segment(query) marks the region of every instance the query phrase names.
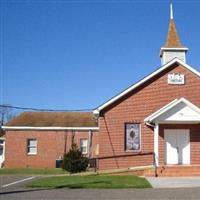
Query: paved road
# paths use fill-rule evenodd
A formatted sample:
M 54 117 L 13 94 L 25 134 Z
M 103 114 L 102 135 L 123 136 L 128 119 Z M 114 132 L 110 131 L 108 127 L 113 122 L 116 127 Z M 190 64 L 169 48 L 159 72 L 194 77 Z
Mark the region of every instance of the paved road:
M 79 200 L 77 199 L 90 200 L 94 199 L 97 200 L 107 200 L 105 199 L 114 200 L 121 200 L 150 199 L 154 199 L 165 200 L 169 199 L 184 200 L 192 199 L 196 200 L 200 198 L 200 189 L 194 188 L 189 188 L 185 189 L 111 189 L 62 189 L 40 190 L 26 190 L 20 189 L 22 190 L 2 191 L 0 194 L 0 200 L 28 200 L 37 199 L 64 200 L 64 199 L 71 200 Z
M 63 199 L 72 200 L 79 200 L 77 199 L 90 200 L 94 199 L 97 200 L 108 200 L 106 199 L 113 200 L 130 200 L 141 199 L 139 200 L 146 199 L 165 200 L 169 199 L 184 200 L 193 199 L 195 200 L 200 199 L 200 188 L 195 188 L 163 189 L 69 189 L 65 188 L 59 189 L 28 189 L 24 187 L 25 182 L 19 182 L 21 183 L 11 185 L 7 187 L 2 188 L 3 185 L 8 184 L 12 182 L 24 179 L 29 177 L 19 176 L 20 177 L 12 176 L 1 176 L 0 179 L 1 186 L 0 191 L 0 200 L 28 200 L 39 199 L 43 200 L 47 199 L 54 200 L 65 200 Z

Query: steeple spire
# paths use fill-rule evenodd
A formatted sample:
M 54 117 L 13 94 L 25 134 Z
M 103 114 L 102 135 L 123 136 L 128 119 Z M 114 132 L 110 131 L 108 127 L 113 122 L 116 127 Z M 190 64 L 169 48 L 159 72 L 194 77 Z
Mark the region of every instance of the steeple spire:
M 174 19 L 173 6 L 171 2 L 170 5 L 170 19 L 168 31 L 167 38 L 165 45 L 161 48 L 160 55 L 162 64 L 165 64 L 175 58 L 178 58 L 183 61 L 186 62 L 186 53 L 188 49 L 181 44 L 180 38 L 177 31 Z
M 170 19 L 168 31 L 167 40 L 164 46 L 164 47 L 169 48 L 180 48 L 184 46 L 181 43 L 180 38 L 177 31 L 174 19 L 173 12 L 173 5 L 174 4 L 170 3 Z
M 181 48 L 184 46 L 181 43 L 180 38 L 177 31 L 174 19 L 170 19 L 168 31 L 167 39 L 165 44 L 164 47 L 169 48 Z

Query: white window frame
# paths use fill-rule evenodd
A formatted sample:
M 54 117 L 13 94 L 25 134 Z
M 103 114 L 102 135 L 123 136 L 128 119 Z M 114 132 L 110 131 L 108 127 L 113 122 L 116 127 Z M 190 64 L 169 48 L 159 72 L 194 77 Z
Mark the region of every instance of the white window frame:
M 87 138 L 83 138 L 81 139 L 80 140 L 80 149 L 83 155 L 84 153 L 84 155 L 88 154 L 88 139 Z M 86 141 L 86 145 L 83 146 L 83 141 Z M 87 151 L 82 151 L 82 147 L 83 149 L 85 146 L 86 150 Z
M 37 155 L 37 144 L 37 139 L 33 138 L 28 138 L 27 141 L 27 154 L 30 155 Z M 32 146 L 28 144 L 30 144 L 30 141 L 36 141 L 36 145 Z M 36 150 L 35 152 L 30 152 L 30 148 L 35 148 Z

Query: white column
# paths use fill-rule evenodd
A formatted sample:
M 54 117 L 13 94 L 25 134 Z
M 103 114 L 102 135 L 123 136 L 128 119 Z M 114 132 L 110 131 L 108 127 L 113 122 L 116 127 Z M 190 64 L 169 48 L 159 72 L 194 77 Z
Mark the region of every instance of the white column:
M 155 165 L 158 166 L 159 166 L 159 124 L 155 124 L 154 131 L 154 147 L 155 161 Z

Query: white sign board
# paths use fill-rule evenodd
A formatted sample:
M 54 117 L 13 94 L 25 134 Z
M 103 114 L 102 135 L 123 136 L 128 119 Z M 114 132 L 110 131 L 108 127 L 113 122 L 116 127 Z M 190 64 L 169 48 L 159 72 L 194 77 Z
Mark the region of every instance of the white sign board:
M 168 84 L 180 85 L 185 84 L 185 78 L 184 74 L 174 73 L 172 74 L 168 74 Z

